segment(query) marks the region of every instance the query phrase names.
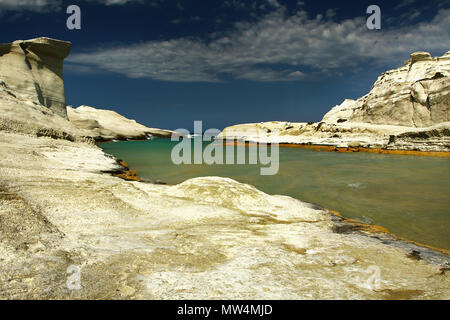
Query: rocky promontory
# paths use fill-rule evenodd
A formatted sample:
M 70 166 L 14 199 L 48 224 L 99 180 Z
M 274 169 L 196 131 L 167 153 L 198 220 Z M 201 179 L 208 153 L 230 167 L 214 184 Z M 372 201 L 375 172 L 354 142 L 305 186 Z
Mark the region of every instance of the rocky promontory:
M 219 138 L 233 138 L 251 141 L 271 142 L 339 147 L 344 148 L 365 148 L 387 150 L 412 150 L 440 152 L 450 152 L 450 51 L 440 57 L 432 58 L 429 53 L 423 52 L 412 53 L 410 59 L 400 68 L 385 72 L 377 80 L 368 94 L 356 100 L 347 99 L 342 104 L 331 109 L 323 118 L 321 122 L 315 123 L 295 123 L 279 121 L 231 126 L 223 130 Z

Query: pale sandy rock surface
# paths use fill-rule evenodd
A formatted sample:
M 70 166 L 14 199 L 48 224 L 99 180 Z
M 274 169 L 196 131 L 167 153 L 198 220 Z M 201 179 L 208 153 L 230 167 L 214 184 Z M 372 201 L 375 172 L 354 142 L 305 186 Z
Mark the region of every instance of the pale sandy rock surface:
M 117 162 L 93 145 L 45 137 L 37 137 L 1 131 L 0 136 L 0 270 L 0 298 L 54 298 L 199 299 L 215 298 L 230 299 L 423 299 L 450 299 L 449 275 L 444 271 L 449 260 L 447 256 L 392 240 L 382 233 L 373 238 L 360 233 L 345 233 L 346 228 L 337 228 L 339 222 L 325 210 L 285 196 L 272 196 L 230 179 L 214 177 L 196 178 L 174 186 L 125 181 L 101 172 L 117 170 Z M 73 264 L 81 269 L 81 290 L 68 290 L 66 283 L 69 276 L 67 270 Z M 423 260 L 418 260 L 407 256 L 412 247 L 419 251 Z M 380 283 L 376 282 L 378 271 Z
M 149 128 L 125 117 L 111 110 L 104 110 L 86 106 L 81 106 L 75 109 L 69 106 L 67 109 L 68 118 L 74 125 L 81 129 L 91 131 L 91 136 L 97 137 L 104 140 L 123 139 L 145 139 L 152 136 L 161 137 L 171 137 L 173 131 L 153 128 Z
M 100 141 L 118 139 L 145 139 L 151 136 L 167 137 L 171 136 L 172 131 L 152 128 L 148 128 L 122 116 L 113 111 L 105 110 L 100 110 L 89 107 L 82 107 L 75 109 L 67 107 L 69 118 L 63 117 L 44 106 L 33 100 L 29 100 L 27 94 L 21 94 L 10 88 L 8 84 L 0 79 L 0 128 L 5 131 L 16 132 L 49 136 L 64 136 L 69 139 L 76 140 L 85 137 Z
M 29 100 L 36 102 L 49 108 L 55 113 L 63 117 L 67 116 L 65 106 L 66 106 L 63 76 L 63 60 L 69 54 L 71 43 L 47 38 L 37 38 L 28 40 L 18 40 L 8 44 L 0 44 L 0 79 L 6 82 L 11 89 L 24 96 Z
M 340 147 L 354 147 L 379 148 L 397 150 L 441 151 L 450 151 L 450 51 L 441 57 L 432 58 L 429 53 L 423 52 L 413 53 L 403 67 L 383 73 L 375 83 L 371 91 L 363 97 L 357 100 L 346 99 L 342 104 L 333 108 L 325 115 L 320 123 L 293 123 L 282 121 L 235 125 L 224 129 L 218 138 L 235 138 L 250 141 L 324 145 Z

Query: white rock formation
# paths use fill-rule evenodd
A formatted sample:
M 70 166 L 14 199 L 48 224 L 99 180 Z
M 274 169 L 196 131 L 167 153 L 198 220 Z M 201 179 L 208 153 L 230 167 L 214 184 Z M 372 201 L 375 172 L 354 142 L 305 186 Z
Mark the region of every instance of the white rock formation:
M 0 128 L 7 131 L 41 135 L 65 137 L 72 140 L 79 139 L 83 137 L 91 138 L 97 141 L 105 141 L 117 139 L 146 139 L 150 135 L 160 137 L 170 137 L 173 131 L 152 128 L 148 128 L 122 116 L 113 111 L 105 110 L 99 110 L 89 107 L 84 106 L 74 109 L 67 107 L 69 119 L 58 114 L 34 100 L 29 100 L 29 94 L 21 94 L 13 90 L 4 81 L 0 80 Z
M 324 123 L 295 123 L 274 121 L 261 123 L 243 124 L 227 127 L 218 135 L 217 139 L 236 139 L 255 142 L 270 143 L 300 144 L 329 146 L 341 148 L 356 147 L 373 148 L 391 150 L 401 150 L 435 152 L 450 152 L 450 121 L 425 128 L 385 125 L 376 125 L 368 123 L 354 123 L 348 122 L 336 124 Z
M 18 40 L 8 44 L 0 44 L 0 78 L 8 84 L 9 88 L 25 97 L 29 100 L 45 106 L 49 108 L 56 114 L 66 118 L 66 105 L 63 76 L 63 60 L 69 54 L 71 43 L 47 38 L 37 38 L 29 40 Z
M 385 72 L 377 80 L 369 93 L 356 101 L 352 100 L 346 100 L 340 105 L 333 108 L 323 118 L 322 122 L 337 123 L 344 121 L 388 125 L 395 125 L 411 127 L 426 127 L 450 121 L 450 51 L 441 57 L 432 58 L 429 53 L 423 52 L 413 53 L 403 67 Z
M 23 129 L 36 131 L 43 130 L 49 132 L 53 130 L 68 133 L 73 136 L 88 136 L 100 140 L 127 139 L 146 139 L 149 135 L 161 137 L 171 137 L 171 131 L 145 127 L 112 111 L 106 110 L 98 110 L 90 107 L 82 106 L 76 109 L 66 108 L 65 92 L 63 77 L 63 60 L 69 54 L 71 43 L 47 38 L 38 38 L 29 40 L 18 40 L 8 44 L 0 44 L 0 109 L 2 113 L 3 125 L 10 127 L 14 126 L 18 129 L 18 122 L 29 123 Z M 67 122 L 68 112 L 71 122 Z M 33 121 L 33 127 L 29 122 Z
M 357 100 L 347 99 L 340 105 L 333 108 L 325 115 L 321 123 L 305 123 L 271 122 L 252 124 L 235 125 L 224 129 L 218 138 L 236 138 L 250 141 L 324 145 L 340 147 L 358 147 L 390 149 L 395 150 L 444 151 L 450 151 L 450 51 L 441 57 L 433 58 L 426 52 L 413 53 L 403 67 L 386 72 L 379 77 L 369 94 Z
M 97 138 L 97 140 L 145 139 L 150 136 L 163 137 L 170 137 L 173 133 L 172 131 L 153 128 L 149 128 L 138 123 L 134 120 L 130 120 L 111 110 L 104 110 L 86 106 L 81 106 L 75 109 L 69 106 L 67 108 L 67 114 L 70 121 L 78 128 L 92 132 L 90 135 Z

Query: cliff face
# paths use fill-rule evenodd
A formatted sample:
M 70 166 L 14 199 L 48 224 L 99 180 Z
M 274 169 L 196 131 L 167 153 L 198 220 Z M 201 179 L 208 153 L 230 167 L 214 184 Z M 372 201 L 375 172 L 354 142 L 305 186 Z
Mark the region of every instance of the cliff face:
M 69 55 L 71 43 L 43 37 L 29 40 L 18 40 L 8 44 L 0 44 L 0 130 L 4 130 L 25 133 L 40 134 L 44 132 L 54 135 L 56 131 L 66 134 L 72 137 L 89 137 L 99 141 L 118 139 L 145 139 L 150 136 L 171 137 L 171 131 L 145 127 L 112 111 L 102 110 L 84 106 L 74 109 L 66 107 L 65 92 L 63 76 L 63 59 Z
M 346 100 L 340 105 L 333 108 L 323 117 L 323 122 L 332 123 L 345 122 L 343 121 L 389 125 L 395 125 L 411 127 L 426 127 L 450 121 L 450 51 L 441 57 L 432 58 L 428 52 L 418 52 L 411 54 L 411 58 L 407 61 L 403 67 L 385 72 L 377 80 L 368 94 L 357 100 Z
M 65 94 L 63 76 L 63 59 L 69 55 L 71 43 L 67 42 L 45 38 L 37 38 L 29 40 L 18 40 L 8 44 L 0 44 L 0 79 L 7 83 L 8 87 L 25 98 L 38 103 L 47 107 L 60 116 L 67 118 Z
M 427 52 L 418 52 L 411 54 L 411 58 L 405 62 L 403 67 L 385 72 L 377 80 L 368 94 L 356 100 L 347 99 L 340 105 L 333 108 L 325 115 L 320 123 L 265 122 L 261 123 L 237 125 L 223 129 L 218 138 L 235 138 L 249 141 L 272 142 L 296 144 L 309 144 L 348 148 L 361 147 L 375 149 L 419 151 L 450 151 L 450 51 L 441 57 L 433 58 Z

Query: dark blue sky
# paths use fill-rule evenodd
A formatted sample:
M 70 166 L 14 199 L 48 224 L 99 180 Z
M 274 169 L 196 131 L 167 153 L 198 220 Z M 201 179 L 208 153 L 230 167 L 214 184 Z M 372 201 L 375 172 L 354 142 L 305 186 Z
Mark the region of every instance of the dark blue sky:
M 84 104 L 99 108 L 113 109 L 148 126 L 172 129 L 181 128 L 191 129 L 194 120 L 203 120 L 205 126 L 218 128 L 237 123 L 277 120 L 299 121 L 317 121 L 333 106 L 340 103 L 346 98 L 356 98 L 367 93 L 379 74 L 385 70 L 398 67 L 415 51 L 428 51 L 435 55 L 441 55 L 450 49 L 450 0 L 359 1 L 237 0 L 220 1 L 104 0 L 65 1 L 61 0 L 0 0 L 0 42 L 4 43 L 16 40 L 45 36 L 72 42 L 71 54 L 65 62 L 65 78 L 67 103 L 76 106 Z M 374 3 L 381 8 L 382 30 L 367 30 L 366 25 L 366 8 Z M 81 7 L 81 30 L 68 30 L 66 9 L 72 3 Z

